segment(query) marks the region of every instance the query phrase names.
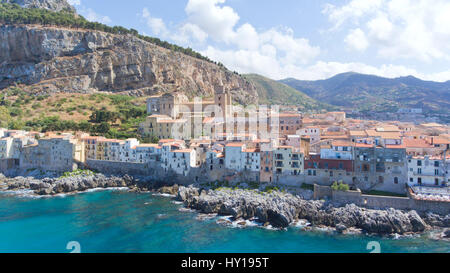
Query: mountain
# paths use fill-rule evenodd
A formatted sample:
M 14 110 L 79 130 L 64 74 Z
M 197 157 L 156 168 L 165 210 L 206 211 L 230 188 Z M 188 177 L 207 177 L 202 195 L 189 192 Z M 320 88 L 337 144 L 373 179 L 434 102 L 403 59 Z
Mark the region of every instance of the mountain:
M 89 21 L 68 11 L 54 12 L 46 9 L 24 8 L 0 3 L 0 89 L 22 84 L 27 92 L 37 94 L 52 94 L 60 92 L 80 93 L 107 92 L 135 95 L 153 95 L 158 93 L 181 92 L 191 98 L 195 96 L 210 97 L 219 84 L 230 90 L 235 101 L 242 104 L 257 103 L 258 98 L 255 87 L 245 79 L 195 52 L 156 39 L 140 35 L 134 30 L 129 30 L 122 27 L 112 27 Z M 25 1 L 25 2 L 45 4 L 64 2 L 55 0 Z
M 71 5 L 65 0 L 0 0 L 0 3 L 18 4 L 20 6 L 26 8 L 36 8 L 45 9 L 53 11 L 57 11 L 57 12 L 65 10 L 65 11 L 76 12 L 75 8 Z
M 386 111 L 394 112 L 403 107 L 410 108 L 423 108 L 425 112 L 440 113 L 448 114 L 448 110 L 450 107 L 450 81 L 442 83 L 438 82 L 424 81 L 411 76 L 391 79 L 370 75 L 349 72 L 340 74 L 326 80 L 310 81 L 304 81 L 291 78 L 279 81 L 298 90 L 319 101 L 342 107 L 357 109 L 364 111 L 375 111 L 379 112 Z
M 295 89 L 287 85 L 256 74 L 248 74 L 242 76 L 249 81 L 255 86 L 257 91 L 260 104 L 275 105 L 273 104 L 286 105 L 295 105 L 304 111 L 311 110 L 329 109 L 333 107 L 322 103 L 320 103 L 302 92 Z

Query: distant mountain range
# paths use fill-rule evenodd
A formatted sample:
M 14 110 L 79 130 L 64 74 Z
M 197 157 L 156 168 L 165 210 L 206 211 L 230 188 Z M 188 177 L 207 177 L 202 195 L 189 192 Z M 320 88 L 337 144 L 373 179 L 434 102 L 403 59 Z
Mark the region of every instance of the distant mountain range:
M 255 86 L 258 96 L 259 100 L 259 104 L 274 105 L 294 105 L 303 111 L 312 111 L 325 109 L 326 110 L 334 110 L 334 107 L 325 103 L 321 103 L 302 92 L 295 89 L 287 85 L 265 77 L 257 74 L 248 74 L 242 76 Z
M 345 108 L 356 109 L 363 111 L 370 111 L 385 112 L 383 111 L 395 112 L 400 108 L 422 108 L 425 112 L 440 113 L 448 114 L 450 107 L 450 80 L 444 83 L 421 80 L 412 76 L 396 78 L 393 79 L 350 72 L 341 74 L 325 80 L 309 81 L 298 80 L 291 78 L 279 81 L 301 92 L 318 101 Z

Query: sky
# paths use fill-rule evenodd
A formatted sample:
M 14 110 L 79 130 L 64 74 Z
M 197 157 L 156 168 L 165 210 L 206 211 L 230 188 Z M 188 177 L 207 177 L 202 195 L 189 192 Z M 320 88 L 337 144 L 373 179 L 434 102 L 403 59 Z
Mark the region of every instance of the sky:
M 288 78 L 294 78 L 302 80 L 315 80 L 328 78 L 338 74 L 350 71 L 387 77 L 391 78 L 411 75 L 425 80 L 442 81 L 450 81 L 450 0 L 242 0 L 85 0 L 67 0 L 76 7 L 78 12 L 89 20 L 136 29 L 142 34 L 159 38 L 184 47 L 190 47 L 213 60 L 223 63 L 228 69 L 242 73 L 256 73 L 277 80 Z

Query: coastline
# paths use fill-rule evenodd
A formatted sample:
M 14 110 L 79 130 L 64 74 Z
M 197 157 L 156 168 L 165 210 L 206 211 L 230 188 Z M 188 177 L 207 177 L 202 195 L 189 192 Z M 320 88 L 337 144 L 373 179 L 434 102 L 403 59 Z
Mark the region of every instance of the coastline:
M 198 212 L 200 220 L 214 214 L 223 217 L 218 224 L 231 224 L 244 227 L 253 222 L 260 226 L 276 229 L 284 229 L 290 226 L 305 226 L 305 229 L 317 229 L 332 230 L 342 234 L 407 235 L 420 234 L 434 230 L 441 230 L 442 234 L 439 239 L 447 240 L 450 236 L 450 215 L 440 215 L 429 213 L 420 215 L 414 211 L 404 211 L 392 209 L 382 210 L 366 209 L 353 204 L 343 206 L 325 201 L 307 200 L 302 197 L 286 193 L 275 191 L 266 192 L 257 190 L 224 188 L 214 189 L 198 185 L 182 186 L 159 182 L 149 181 L 142 177 L 120 176 L 108 176 L 101 174 L 81 175 L 60 178 L 46 178 L 40 179 L 28 177 L 16 177 L 12 178 L 0 177 L 0 190 L 4 192 L 27 190 L 37 196 L 53 196 L 75 194 L 104 189 L 127 189 L 131 192 L 152 192 L 164 197 L 168 197 L 183 204 L 184 208 Z

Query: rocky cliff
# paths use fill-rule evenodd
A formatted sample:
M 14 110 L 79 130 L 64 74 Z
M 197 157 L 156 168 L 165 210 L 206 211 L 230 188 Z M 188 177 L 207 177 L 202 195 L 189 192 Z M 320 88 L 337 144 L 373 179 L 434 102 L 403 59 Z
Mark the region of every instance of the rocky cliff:
M 200 96 L 208 97 L 212 95 L 216 86 L 223 85 L 232 92 L 234 101 L 245 104 L 256 103 L 258 97 L 255 87 L 240 76 L 214 64 L 157 46 L 139 39 L 131 35 L 117 35 L 96 31 L 28 25 L 0 25 L 0 89 L 4 88 L 19 82 L 27 85 L 28 91 L 36 93 L 75 92 L 87 93 L 99 91 L 123 93 L 134 95 L 149 95 L 168 92 L 182 92 L 189 97 Z
M 17 4 L 23 7 L 28 8 L 37 8 L 46 9 L 54 11 L 60 11 L 64 10 L 74 12 L 76 12 L 75 8 L 69 4 L 66 0 L 0 0 L 0 3 L 4 3 Z

